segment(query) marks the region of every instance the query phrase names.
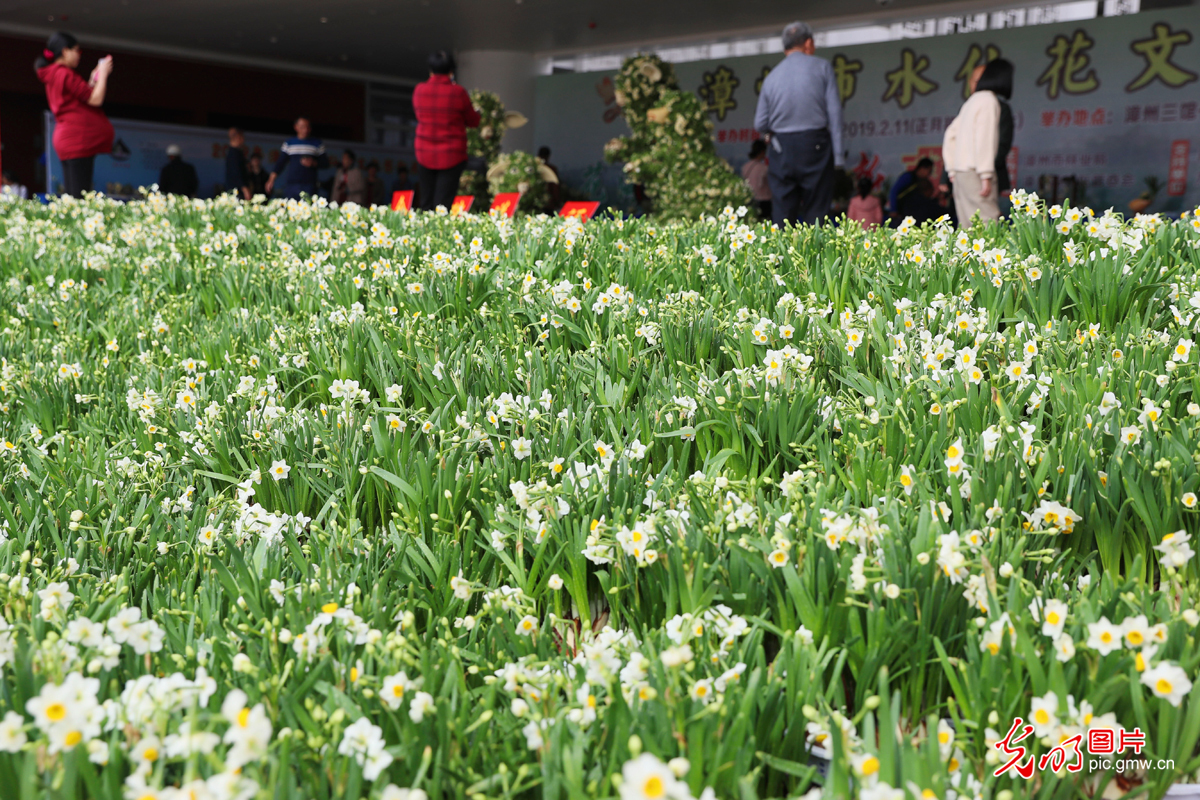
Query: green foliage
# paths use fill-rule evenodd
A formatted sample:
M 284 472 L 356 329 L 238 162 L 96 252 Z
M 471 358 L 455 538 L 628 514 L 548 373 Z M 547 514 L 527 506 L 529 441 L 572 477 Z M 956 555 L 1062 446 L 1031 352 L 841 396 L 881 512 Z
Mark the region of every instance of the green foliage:
M 1200 770 L 1200 663 L 1197 567 L 1189 541 L 1200 529 L 1200 380 L 1193 343 L 1200 300 L 1200 223 L 1051 207 L 1017 192 L 1015 221 L 954 232 L 943 223 L 889 230 L 751 227 L 731 209 L 685 225 L 648 220 L 467 217 L 327 207 L 324 202 L 195 200 L 0 202 L 0 795 L 17 798 L 441 798 L 641 798 L 657 787 L 675 798 L 895 797 L 1095 797 L 1131 792 L 1154 798 Z M 1018 715 L 1041 728 L 1026 744 L 1033 757 L 1095 725 L 1140 727 L 1151 765 L 995 778 L 997 742 Z

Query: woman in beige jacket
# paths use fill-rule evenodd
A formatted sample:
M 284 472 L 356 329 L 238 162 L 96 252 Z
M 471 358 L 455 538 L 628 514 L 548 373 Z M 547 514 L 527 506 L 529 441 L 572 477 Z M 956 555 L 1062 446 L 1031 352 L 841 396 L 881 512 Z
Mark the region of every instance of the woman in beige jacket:
M 996 220 L 1000 217 L 998 188 L 996 179 L 995 162 L 999 143 L 1000 103 L 994 91 L 978 87 L 962 106 L 959 114 L 945 131 L 942 152 L 943 166 L 953 183 L 953 194 L 959 225 L 967 228 L 976 212 L 985 221 Z M 986 85 L 981 76 L 980 83 Z

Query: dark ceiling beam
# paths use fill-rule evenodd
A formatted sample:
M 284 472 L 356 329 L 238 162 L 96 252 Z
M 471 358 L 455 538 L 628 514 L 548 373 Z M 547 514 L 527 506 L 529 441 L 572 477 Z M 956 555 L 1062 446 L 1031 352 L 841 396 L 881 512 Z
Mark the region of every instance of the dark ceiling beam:
M 71 28 L 73 32 L 82 44 L 92 47 L 109 47 L 120 50 L 205 63 L 213 63 L 258 69 L 281 73 L 387 84 L 412 88 L 419 80 L 400 76 L 288 61 L 266 57 L 237 55 L 224 52 L 183 47 L 108 36 L 90 34 L 85 30 Z M 60 28 L 29 25 L 0 21 L 0 33 L 44 40 Z

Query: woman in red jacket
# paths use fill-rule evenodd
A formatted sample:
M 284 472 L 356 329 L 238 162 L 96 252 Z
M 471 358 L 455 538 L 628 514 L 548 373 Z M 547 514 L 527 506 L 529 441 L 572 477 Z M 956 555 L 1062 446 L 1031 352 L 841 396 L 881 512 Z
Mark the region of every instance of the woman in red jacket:
M 75 71 L 81 61 L 81 49 L 75 37 L 64 31 L 51 36 L 35 64 L 38 77 L 45 86 L 50 110 L 54 113 L 56 121 L 53 144 L 63 167 L 63 183 L 66 194 L 78 197 L 84 192 L 92 189 L 94 156 L 111 152 L 114 136 L 114 129 L 101 108 L 105 98 L 108 78 L 112 70 L 112 56 L 107 56 L 99 61 L 87 83 Z
M 433 53 L 429 59 L 430 78 L 416 87 L 413 94 L 413 105 L 418 124 L 415 139 L 415 153 L 419 168 L 419 196 L 421 209 L 433 210 L 440 205 L 450 209 L 458 189 L 459 180 L 467 161 L 467 128 L 480 125 L 480 116 L 473 106 L 467 91 L 452 80 L 456 62 L 445 50 Z

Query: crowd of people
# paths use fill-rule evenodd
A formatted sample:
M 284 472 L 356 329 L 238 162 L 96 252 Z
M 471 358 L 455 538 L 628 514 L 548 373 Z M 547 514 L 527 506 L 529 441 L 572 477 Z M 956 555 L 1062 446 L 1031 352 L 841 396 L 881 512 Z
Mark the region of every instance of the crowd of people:
M 274 193 L 287 198 L 316 195 L 324 188 L 332 200 L 370 205 L 388 204 L 393 192 L 413 190 L 416 208 L 451 207 L 467 162 L 467 128 L 479 126 L 480 118 L 465 89 L 454 82 L 455 60 L 445 49 L 429 57 L 429 78 L 414 90 L 413 104 L 418 123 L 416 134 L 417 182 L 411 180 L 406 163 L 398 164 L 394 178 L 385 176 L 375 160 L 362 167 L 352 149 L 343 152 L 332 180 L 324 187 L 318 173 L 331 166 L 324 142 L 313 134 L 311 121 L 303 115 L 294 121 L 294 136 L 283 143 L 278 160 L 267 173 L 260 152 L 247 153 L 243 130 L 230 128 L 225 167 L 225 188 L 245 200 Z M 65 31 L 51 35 L 35 62 L 36 74 L 45 87 L 49 106 L 56 119 L 53 144 L 63 169 L 62 192 L 75 197 L 92 190 L 95 156 L 112 152 L 115 131 L 102 109 L 114 63 L 111 55 L 100 59 L 86 82 L 77 72 L 83 52 L 76 38 Z M 200 188 L 195 166 L 184 160 L 180 146 L 171 143 L 166 150 L 167 160 L 159 175 L 159 189 L 165 193 L 194 197 Z M 6 178 L 1 190 L 6 194 L 27 194 L 25 188 Z
M 755 129 L 766 138 L 754 142 L 742 172 L 761 215 L 777 224 L 817 223 L 830 218 L 837 170 L 844 168 L 845 154 L 842 145 L 842 105 L 832 64 L 815 56 L 815 41 L 810 27 L 801 21 L 785 26 L 782 35 L 785 58 L 764 78 L 755 116 Z M 1014 68 L 1010 61 L 998 58 L 976 68 L 969 79 L 970 95 L 943 136 L 940 181 L 934 176 L 936 165 L 931 158 L 922 158 L 893 181 L 885 207 L 870 176 L 861 178 L 845 212 L 848 218 L 869 226 L 911 218 L 919 223 L 946 215 L 966 225 L 976 215 L 986 221 L 1000 218 L 999 197 L 1011 189 L 1006 163 L 1013 143 L 1013 116 L 1008 104 L 1012 92 Z
M 308 117 L 295 119 L 294 136 L 283 143 L 278 160 L 267 173 L 258 153 L 247 154 L 242 130 L 230 128 L 224 187 L 247 201 L 260 194 L 296 198 L 326 190 L 331 200 L 369 205 L 387 204 L 392 192 L 413 189 L 416 208 L 451 207 L 468 160 L 467 129 L 480 125 L 480 116 L 465 89 L 454 81 L 455 59 L 441 49 L 428 58 L 429 77 L 414 89 L 416 177 L 415 186 L 402 163 L 390 187 L 374 160 L 363 167 L 352 149 L 342 152 L 331 182 L 323 188 L 318 173 L 332 166 L 323 141 L 314 135 Z M 760 214 L 777 224 L 819 223 L 830 218 L 836 171 L 844 167 L 841 100 L 831 63 L 815 56 L 815 41 L 810 26 L 796 21 L 782 30 L 784 57 L 763 80 L 755 116 L 755 127 L 765 138 L 755 141 L 742 171 Z M 1005 161 L 1013 141 L 1013 118 L 1007 102 L 1012 94 L 1013 64 L 996 58 L 975 70 L 970 80 L 971 93 L 943 136 L 940 180 L 935 180 L 935 162 L 924 157 L 894 181 L 885 206 L 874 194 L 874 181 L 863 177 L 847 209 L 847 216 L 869 226 L 911 217 L 919 222 L 948 214 L 966 224 L 976 215 L 987 221 L 1000 218 L 999 197 L 1010 189 Z M 82 53 L 76 38 L 61 31 L 50 37 L 34 65 L 56 119 L 53 144 L 62 163 L 64 192 L 75 195 L 91 189 L 95 156 L 112 150 L 114 131 L 102 109 L 113 64 L 111 55 L 100 59 L 86 82 L 76 73 Z M 194 197 L 199 186 L 195 167 L 183 160 L 179 146 L 170 145 L 159 182 L 161 191 Z
M 446 50 L 432 53 L 429 59 L 429 78 L 414 89 L 413 104 L 417 120 L 415 151 L 418 164 L 418 179 L 414 187 L 405 164 L 399 163 L 394 181 L 383 175 L 378 163 L 372 160 L 363 167 L 354 151 L 349 149 L 342 152 L 329 188 L 330 199 L 340 203 L 351 202 L 361 205 L 385 205 L 395 191 L 414 191 L 415 207 L 431 210 L 440 205 L 449 208 L 458 192 L 460 179 L 467 162 L 467 128 L 479 126 L 480 117 L 465 89 L 454 82 L 455 60 Z M 323 141 L 313 135 L 310 121 L 304 116 L 294 121 L 295 136 L 282 144 L 279 157 L 262 184 L 262 193 L 269 194 L 276 190 L 281 197 L 292 198 L 318 194 L 321 190 L 319 171 L 331 167 L 331 162 Z M 259 193 L 260 164 L 254 164 L 255 154 L 248 164 L 244 152 L 244 134 L 236 128 L 231 130 L 226 167 L 226 188 L 238 190 L 246 200 Z
M 248 152 L 244 132 L 238 127 L 229 128 L 225 160 L 223 190 L 236 193 L 241 200 L 250 201 L 257 195 L 270 196 L 273 191 L 286 198 L 321 194 L 338 203 L 353 202 L 362 205 L 382 205 L 389 202 L 392 192 L 413 189 L 407 166 L 403 161 L 398 162 L 394 181 L 383 174 L 377 162 L 373 160 L 363 166 L 353 150 L 348 148 L 343 152 L 333 177 L 325 181 L 318 180 L 318 171 L 331 166 L 323 142 L 311 135 L 311 122 L 302 116 L 295 121 L 296 136 L 283 144 L 280 157 L 269 174 L 263 167 L 261 152 Z M 181 147 L 172 143 L 166 150 L 167 160 L 160 173 L 158 187 L 164 193 L 195 197 L 200 184 L 194 166 L 183 160 Z

